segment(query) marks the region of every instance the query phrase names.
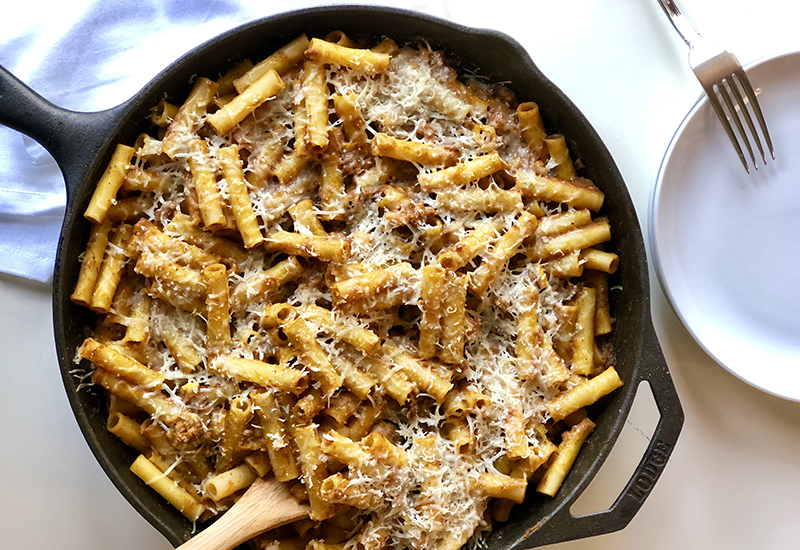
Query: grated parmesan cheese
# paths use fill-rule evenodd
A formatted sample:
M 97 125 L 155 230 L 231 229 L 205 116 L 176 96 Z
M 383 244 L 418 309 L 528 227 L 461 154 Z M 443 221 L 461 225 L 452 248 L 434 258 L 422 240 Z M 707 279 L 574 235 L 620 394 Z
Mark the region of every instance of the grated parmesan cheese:
M 306 350 L 291 348 L 279 327 L 262 327 L 262 312 L 268 304 L 285 303 L 298 309 L 311 304 L 331 310 L 331 326 L 307 319 L 322 355 L 345 376 L 344 387 L 325 399 L 325 406 L 351 391 L 345 370 L 352 368 L 377 382 L 346 426 L 336 426 L 321 412 L 313 422 L 323 440 L 331 427 L 350 435 L 374 410 L 393 427 L 393 441 L 408 461 L 388 467 L 374 456 L 362 463 L 345 465 L 348 490 L 363 496 L 369 507 L 351 512 L 345 548 L 403 548 L 440 550 L 478 542 L 491 531 L 491 499 L 471 489 L 484 473 L 508 475 L 506 429 L 509 415 L 521 414 L 530 453 L 544 461 L 545 425 L 550 426 L 546 403 L 583 380 L 577 374 L 556 388 L 547 380 L 544 351 L 533 349 L 534 376 L 523 376 L 516 348 L 517 318 L 534 310 L 545 342 L 553 346 L 572 338 L 576 329 L 565 317 L 582 281 L 550 277 L 542 286 L 540 264 L 523 261 L 513 254 L 494 277 L 485 296 L 470 295 L 463 303 L 463 360 L 456 364 L 418 355 L 422 316 L 429 306 L 424 295 L 422 267 L 436 265 L 439 253 L 459 243 L 470 231 L 491 220 L 498 236 L 455 275 L 469 277 L 484 259 L 500 253 L 500 238 L 536 200 L 524 196 L 516 210 L 497 213 L 449 208 L 417 184 L 417 176 L 443 168 L 372 156 L 363 143 L 345 141 L 333 157 L 342 178 L 339 207 L 326 209 L 319 194 L 324 158 L 307 158 L 287 182 L 274 176 L 279 161 L 298 152 L 297 108 L 304 104 L 302 65 L 282 75 L 287 85 L 226 135 L 219 136 L 203 124 L 205 115 L 178 118 L 169 128 L 169 146 L 154 138 L 144 140 L 133 166 L 172 182 L 151 194 L 143 215 L 173 239 L 180 239 L 220 258 L 228 267 L 228 287 L 232 302 L 231 339 L 221 347 L 210 340 L 205 302 L 194 308 L 190 299 L 166 301 L 184 288 L 164 274 L 145 280 L 136 268 L 139 251 L 133 245 L 121 251 L 131 257 L 125 280 L 137 297 L 150 297 L 147 341 L 122 349 L 142 357 L 148 367 L 165 375 L 159 392 L 171 410 L 156 409 L 151 419 L 169 434 L 178 429 L 172 410 L 195 414 L 202 424 L 200 436 L 184 447 L 171 435 L 172 469 L 188 474 L 204 506 L 213 514 L 223 512 L 236 498 L 215 503 L 203 489 L 218 465 L 232 399 L 245 402 L 263 391 L 276 395 L 282 431 L 268 433 L 258 419 L 262 411 L 254 405 L 233 457 L 237 464 L 250 452 L 297 452 L 292 436 L 294 402 L 324 388 Z M 384 73 L 373 76 L 327 64 L 328 92 L 354 98 L 368 138 L 380 132 L 401 140 L 445 148 L 457 164 L 496 151 L 505 163 L 505 171 L 467 185 L 490 193 L 507 191 L 517 169 L 553 169 L 553 161 L 541 160 L 523 138 L 514 110 L 517 105 L 506 89 L 475 82 L 465 87 L 443 54 L 424 44 L 400 48 Z M 232 145 L 239 146 L 253 214 L 263 235 L 285 232 L 316 238 L 310 227 L 294 223 L 287 210 L 308 197 L 316 202 L 314 211 L 329 237 L 345 242 L 350 254 L 346 265 L 332 265 L 305 251 L 268 253 L 261 249 L 244 250 L 234 227 L 211 233 L 198 220 L 198 197 L 188 165 L 194 139 L 207 141 L 212 170 L 218 174 L 217 150 Z M 304 373 L 311 383 L 301 396 L 263 387 L 241 375 L 233 376 L 224 368 L 227 355 Z M 432 391 L 426 392 L 397 358 L 399 353 L 456 393 L 463 384 L 486 397 L 486 405 L 457 419 L 448 417 Z M 338 300 L 330 288 L 357 275 L 371 274 L 407 262 L 414 274 L 391 286 L 377 288 L 365 307 L 355 309 Z M 129 302 L 98 322 L 93 335 L 105 341 L 118 341 L 134 321 Z M 352 330 L 370 331 L 399 350 L 394 355 L 363 351 L 340 339 Z M 413 388 L 412 397 L 401 404 L 388 395 L 381 369 Z M 161 260 L 201 273 L 189 251 L 153 250 Z M 382 200 L 387 183 L 403 191 L 402 215 L 390 215 Z M 301 269 L 284 280 L 272 272 L 288 257 L 296 257 Z M 470 438 L 465 448 L 451 438 L 447 425 L 462 421 Z M 193 237 L 168 224 L 178 216 L 188 217 L 197 233 Z M 230 184 L 219 175 L 216 184 L 226 210 L 230 215 Z M 331 106 L 329 135 L 343 124 Z M 278 548 L 274 533 L 262 536 L 262 548 Z M 562 211 L 561 204 L 536 204 L 548 215 Z M 536 304 L 525 299 L 527 289 L 540 285 Z M 343 466 L 322 455 L 320 469 Z M 302 536 L 311 537 L 325 529 L 318 526 Z M 446 296 L 453 290 L 445 285 L 436 292 Z M 445 307 L 444 315 L 453 315 L 458 307 Z M 314 491 L 305 478 L 305 491 Z

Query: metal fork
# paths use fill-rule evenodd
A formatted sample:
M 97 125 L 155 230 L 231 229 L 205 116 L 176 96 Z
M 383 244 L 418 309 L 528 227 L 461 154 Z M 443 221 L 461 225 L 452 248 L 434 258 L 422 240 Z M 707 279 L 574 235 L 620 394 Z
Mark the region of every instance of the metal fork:
M 758 122 L 773 161 L 775 154 L 766 124 L 756 96 L 748 78 L 734 55 L 717 47 L 710 41 L 704 38 L 695 30 L 672 0 L 658 0 L 674 27 L 689 47 L 689 63 L 705 91 L 715 111 L 747 172 L 751 173 L 748 164 L 737 137 L 732 128 L 731 121 L 736 125 L 738 132 L 748 151 L 754 168 L 758 169 L 755 155 L 742 123 L 743 118 L 758 149 L 765 166 L 768 160 L 749 111 L 746 106 L 748 102 Z M 742 89 L 748 101 L 743 100 Z

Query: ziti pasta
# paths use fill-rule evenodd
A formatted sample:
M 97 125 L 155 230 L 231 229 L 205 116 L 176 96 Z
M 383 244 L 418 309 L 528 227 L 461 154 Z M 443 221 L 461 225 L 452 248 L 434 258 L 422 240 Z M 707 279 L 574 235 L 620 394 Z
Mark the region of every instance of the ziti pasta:
M 600 214 L 605 195 L 591 182 L 577 176 L 563 137 L 547 135 L 536 103 L 519 103 L 506 88 L 473 79 L 459 80 L 444 54 L 421 44 L 357 43 L 337 31 L 325 38 L 301 36 L 262 62 L 242 62 L 216 81 L 200 76 L 184 103 L 163 101 L 153 108 L 153 131 L 131 144 L 120 144 L 85 213 L 94 224 L 72 299 L 96 312 L 98 321 L 77 354 L 94 365 L 92 379 L 109 397 L 109 430 L 137 452 L 130 468 L 192 521 L 204 521 L 225 512 L 258 476 L 273 475 L 310 506 L 311 518 L 258 536 L 252 543 L 259 548 L 456 549 L 489 533 L 493 521 L 505 521 L 511 507 L 534 492 L 554 496 L 594 426 L 584 409 L 621 385 L 607 335 L 612 329 L 608 278 L 619 258 L 603 246 L 611 237 L 609 221 Z

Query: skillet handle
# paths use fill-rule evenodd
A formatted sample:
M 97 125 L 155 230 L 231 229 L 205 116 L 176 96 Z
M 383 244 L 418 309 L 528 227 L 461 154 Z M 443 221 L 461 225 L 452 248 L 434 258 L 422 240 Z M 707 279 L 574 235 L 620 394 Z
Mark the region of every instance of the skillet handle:
M 676 443 L 684 421 L 684 414 L 654 330 L 651 324 L 647 323 L 644 336 L 644 347 L 641 362 L 641 378 L 630 383 L 638 385 L 643 380 L 648 380 L 660 414 L 660 418 L 646 452 L 622 492 L 608 510 L 576 517 L 568 511 L 578 494 L 539 529 L 523 540 L 527 548 L 614 532 L 625 528 L 643 505 L 664 469 Z
M 5 68 L 0 65 L 0 123 L 29 136 L 46 148 L 55 159 L 64 175 L 69 196 L 78 190 L 82 178 L 107 140 L 113 127 L 120 122 L 122 113 L 127 109 L 124 104 L 105 111 L 86 113 L 72 111 L 61 108 L 46 100 L 18 79 Z

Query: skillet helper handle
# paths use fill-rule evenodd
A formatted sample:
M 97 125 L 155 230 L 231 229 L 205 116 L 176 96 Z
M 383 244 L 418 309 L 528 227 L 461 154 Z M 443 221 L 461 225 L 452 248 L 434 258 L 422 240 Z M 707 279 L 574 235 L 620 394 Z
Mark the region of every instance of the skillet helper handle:
M 627 526 L 642 506 L 662 473 L 675 446 L 684 421 L 684 414 L 653 327 L 649 323 L 645 330 L 641 369 L 641 377 L 630 382 L 637 385 L 643 380 L 648 380 L 660 414 L 660 418 L 647 449 L 636 469 L 619 496 L 608 510 L 574 517 L 568 510 L 580 494 L 569 502 L 540 528 L 524 540 L 526 548 L 615 532 Z
M 81 182 L 78 176 L 84 173 L 89 163 L 93 161 L 100 149 L 106 142 L 112 128 L 119 123 L 121 114 L 125 109 L 125 104 L 105 111 L 86 113 L 72 111 L 56 106 L 35 92 L 0 65 L 0 124 L 26 134 L 46 148 L 55 159 L 64 175 L 68 193 L 76 191 Z

